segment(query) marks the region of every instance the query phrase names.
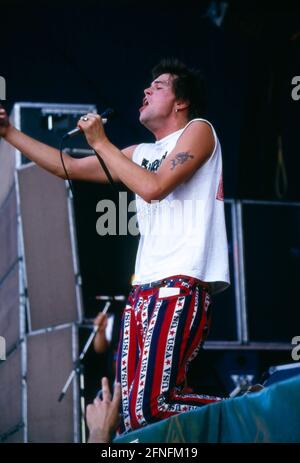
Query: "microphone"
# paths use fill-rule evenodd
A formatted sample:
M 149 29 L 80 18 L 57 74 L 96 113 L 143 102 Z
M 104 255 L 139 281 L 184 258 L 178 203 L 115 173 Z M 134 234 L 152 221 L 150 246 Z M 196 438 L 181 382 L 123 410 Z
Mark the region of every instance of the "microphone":
M 103 124 L 106 124 L 108 120 L 109 119 L 110 119 L 115 115 L 115 111 L 111 108 L 107 108 L 104 112 L 100 114 Z M 70 138 L 80 133 L 82 133 L 81 129 L 79 127 L 75 127 L 77 128 L 71 130 L 65 134 L 62 138 L 65 139 Z

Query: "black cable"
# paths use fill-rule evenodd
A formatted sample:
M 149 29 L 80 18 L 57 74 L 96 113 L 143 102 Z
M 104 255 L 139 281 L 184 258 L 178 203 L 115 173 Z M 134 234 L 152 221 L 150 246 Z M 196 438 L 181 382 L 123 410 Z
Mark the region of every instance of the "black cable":
M 62 150 L 64 141 L 64 138 L 62 138 L 60 142 L 59 150 L 60 152 L 60 157 L 61 161 L 64 171 L 67 180 L 71 191 L 74 198 L 74 191 L 66 168 L 65 165 L 63 158 L 63 154 Z
M 113 190 L 117 195 L 118 193 L 118 191 L 115 185 L 115 183 L 105 163 L 99 154 L 94 150 L 94 152 L 102 168 L 106 175 Z
M 98 153 L 94 150 L 94 152 L 103 170 L 107 177 L 111 187 L 118 198 L 118 191 L 115 185 L 115 183 L 104 161 Z M 74 192 L 71 181 L 68 174 L 64 161 L 63 156 L 63 148 L 64 138 L 62 138 L 60 142 L 59 150 L 60 152 L 60 157 L 61 161 L 67 181 L 68 181 L 69 186 L 73 196 L 74 198 Z

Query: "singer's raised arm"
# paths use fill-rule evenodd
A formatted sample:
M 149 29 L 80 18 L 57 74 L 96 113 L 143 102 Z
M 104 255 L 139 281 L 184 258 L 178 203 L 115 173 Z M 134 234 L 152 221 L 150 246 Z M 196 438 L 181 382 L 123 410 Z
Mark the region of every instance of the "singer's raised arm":
M 10 124 L 7 113 L 4 108 L 0 105 L 0 136 L 17 149 L 25 156 L 32 161 L 49 172 L 64 179 L 66 178 L 64 170 L 61 162 L 59 150 L 36 140 L 20 131 Z M 86 158 L 78 159 L 73 158 L 65 153 L 63 153 L 63 159 L 70 179 L 78 179 L 97 182 L 107 182 L 108 180 L 96 156 L 90 156 Z M 131 158 L 135 145 L 124 149 L 122 152 L 126 157 Z M 118 177 L 112 169 L 110 172 L 114 180 L 119 181 Z

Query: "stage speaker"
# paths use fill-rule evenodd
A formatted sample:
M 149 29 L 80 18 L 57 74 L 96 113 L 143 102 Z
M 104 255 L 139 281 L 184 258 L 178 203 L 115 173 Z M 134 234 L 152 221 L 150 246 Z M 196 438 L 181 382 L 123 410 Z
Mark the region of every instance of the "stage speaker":
M 20 324 L 19 301 L 19 265 L 17 241 L 17 219 L 16 196 L 15 188 L 13 187 L 0 207 L 0 249 L 1 247 L 0 258 L 0 336 L 4 336 L 6 340 L 6 347 L 8 352 L 20 338 Z
M 80 410 L 78 386 L 78 379 L 76 374 L 69 387 L 63 400 L 59 402 L 58 399 L 69 375 L 73 369 L 73 361 L 78 357 L 78 343 L 77 328 L 73 325 L 59 327 L 34 334 L 29 334 L 26 341 L 27 345 L 27 428 L 28 442 L 54 442 L 61 443 L 80 442 Z
M 22 223 L 22 231 L 28 300 L 29 304 L 28 320 L 30 331 L 80 320 L 81 316 L 79 294 L 76 293 L 76 274 L 77 270 L 74 264 L 77 251 L 74 246 L 74 231 L 69 209 L 65 182 L 48 173 L 31 162 L 18 168 L 18 180 L 20 200 L 20 212 Z
M 246 288 L 247 304 L 248 334 L 249 342 L 280 342 L 290 344 L 293 337 L 299 335 L 300 318 L 299 303 L 300 259 L 300 203 L 276 203 L 243 201 L 242 209 L 244 240 Z
M 22 350 L 20 345 L 8 355 L 6 360 L 0 364 L 1 389 L 0 398 L 0 442 L 24 442 L 24 428 L 22 379 L 22 369 L 21 364 Z
M 0 283 L 15 265 L 18 259 L 17 236 L 17 229 L 16 225 L 17 221 L 17 215 L 16 192 L 14 187 L 10 189 L 8 194 L 0 205 L 0 242 L 4 244 L 1 247 L 0 272 Z
M 19 280 L 18 265 L 14 266 L 0 286 L 0 336 L 5 337 L 7 354 L 9 353 L 19 341 L 20 337 L 20 322 L 19 299 L 17 291 Z

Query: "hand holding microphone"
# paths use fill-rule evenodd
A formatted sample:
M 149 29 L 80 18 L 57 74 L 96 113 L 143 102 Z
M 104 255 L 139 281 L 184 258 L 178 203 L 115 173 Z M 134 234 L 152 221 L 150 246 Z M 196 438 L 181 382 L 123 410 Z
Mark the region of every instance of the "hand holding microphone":
M 100 117 L 103 125 L 107 123 L 108 119 L 110 119 L 115 115 L 115 111 L 111 108 L 107 108 L 104 112 L 100 114 L 100 116 L 94 113 L 89 113 L 81 117 L 76 128 L 66 133 L 63 137 L 63 139 L 71 138 L 72 137 L 83 132 L 95 124 L 95 120 L 99 121 L 100 123 Z
M 94 321 L 94 326 L 97 326 L 98 328 L 98 333 L 104 333 L 108 323 L 108 317 L 106 313 L 102 312 L 100 312 Z
M 64 135 L 61 140 L 60 149 L 60 157 L 63 168 L 67 179 L 69 183 L 70 189 L 73 192 L 72 186 L 65 166 L 63 158 L 62 147 L 64 142 L 67 138 L 72 137 L 79 133 L 84 133 L 85 136 L 88 143 L 94 150 L 96 156 L 110 183 L 115 191 L 114 182 L 111 175 L 104 162 L 96 150 L 95 143 L 103 140 L 107 138 L 106 137 L 103 126 L 107 121 L 115 115 L 115 111 L 111 108 L 107 108 L 100 116 L 94 113 L 89 113 L 81 117 L 78 122 L 77 127 Z

